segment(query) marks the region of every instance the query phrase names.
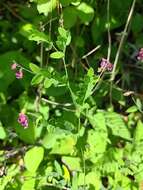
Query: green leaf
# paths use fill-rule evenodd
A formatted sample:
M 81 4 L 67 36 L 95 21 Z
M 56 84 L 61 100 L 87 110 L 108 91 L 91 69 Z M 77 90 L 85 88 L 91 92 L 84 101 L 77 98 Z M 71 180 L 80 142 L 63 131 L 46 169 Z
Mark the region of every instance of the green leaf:
M 120 115 L 114 112 L 108 112 L 105 114 L 106 122 L 107 126 L 112 130 L 112 133 L 113 135 L 121 137 L 125 139 L 131 140 L 131 136 L 129 130 L 127 126 Z
M 7 174 L 0 178 L 0 190 L 5 190 L 10 182 L 14 180 L 16 175 L 20 172 L 20 168 L 17 166 L 15 165 L 17 164 L 14 164 L 10 165 L 7 169 Z
M 76 101 L 77 101 L 77 103 L 83 106 L 83 104 L 90 96 L 91 94 L 92 96 L 92 91 L 97 81 L 97 79 L 94 74 L 94 70 L 91 68 L 90 68 L 87 73 L 87 74 L 84 79 L 83 83 L 81 83 L 80 88 L 78 92 L 77 97 L 78 97 Z
M 34 177 L 36 177 L 35 173 L 32 173 L 28 171 L 27 171 L 23 173 L 23 176 L 26 180 L 25 179 L 22 185 L 21 190 L 35 190 L 34 186 L 35 188 L 35 185 L 36 178 Z
M 62 5 L 63 6 L 67 6 L 73 1 L 71 0 L 60 0 L 60 2 Z
M 62 169 L 60 164 L 55 160 L 54 163 L 55 169 L 56 167 L 56 171 L 61 177 L 63 174 Z
M 59 27 L 58 30 L 59 33 L 61 37 L 63 37 L 65 40 L 67 37 L 67 32 L 63 27 Z
M 94 71 L 91 67 L 88 71 L 87 76 L 85 79 L 85 85 L 87 81 L 87 86 L 85 95 L 84 100 L 85 101 L 92 93 L 92 91 L 95 85 L 96 81 L 94 77 Z
M 77 172 L 75 172 L 72 178 L 72 185 L 71 190 L 78 190 L 78 177 Z
M 138 97 L 136 100 L 136 106 L 137 106 L 139 111 L 142 111 L 142 103 L 140 99 Z
M 51 133 L 47 133 L 44 138 L 42 143 L 45 148 L 50 149 L 51 149 L 50 154 L 61 154 L 59 155 L 63 154 L 67 155 L 68 154 L 72 154 L 74 150 L 76 142 L 76 137 L 71 134 L 66 134 L 65 130 L 57 129 L 56 131 Z
M 92 171 L 88 173 L 87 173 L 86 177 L 84 173 L 80 173 L 78 179 L 78 185 L 86 185 L 84 184 L 85 182 L 83 181 L 86 181 L 86 184 L 94 188 L 95 189 L 99 190 L 101 186 L 101 181 L 99 177 L 100 173 L 99 175 L 97 171 Z
M 63 6 L 68 6 L 71 2 L 71 4 L 76 6 L 76 5 L 80 3 L 81 0 L 60 0 L 60 2 L 62 5 Z
M 139 143 L 139 142 L 143 141 L 143 123 L 139 120 L 136 127 L 134 134 L 134 141 L 135 143 Z
M 101 185 L 101 181 L 98 175 L 97 176 L 97 172 L 93 171 L 94 172 L 90 172 L 86 175 L 85 179 L 87 184 L 93 185 L 95 188 L 96 189 L 100 189 Z
M 40 74 L 38 74 L 36 75 L 32 78 L 31 85 L 37 85 L 41 83 L 43 80 L 44 78 L 45 77 Z
M 115 85 L 113 86 L 112 95 L 113 99 L 119 103 L 120 104 L 124 106 L 125 106 L 125 98 L 124 98 L 122 89 L 115 86 Z M 109 87 L 109 84 L 108 85 Z
M 106 122 L 105 121 L 105 117 L 103 112 L 98 112 L 100 113 L 97 113 L 93 115 L 89 114 L 88 116 L 90 124 L 91 124 L 94 129 L 102 131 L 107 133 Z
M 131 27 L 134 33 L 138 33 L 142 31 L 143 27 L 143 18 L 142 14 L 136 13 L 133 18 L 132 20 L 132 24 Z
M 54 86 L 58 85 L 59 82 L 53 78 L 48 79 L 50 78 L 46 78 L 44 81 L 44 87 L 47 88 L 51 87 L 52 85 L 56 85 Z
M 129 107 L 126 111 L 127 113 L 131 113 L 139 111 L 138 110 L 137 106 L 133 106 Z
M 93 19 L 94 15 L 94 9 L 86 3 L 84 2 L 83 2 L 78 6 L 76 7 L 78 8 L 76 8 L 78 12 L 79 13 L 77 13 L 79 17 L 83 23 L 87 23 L 91 21 Z
M 64 180 L 68 183 L 70 182 L 70 174 L 68 169 L 63 163 L 62 167 L 63 171 L 63 176 Z
M 47 78 L 47 79 L 44 80 L 44 87 L 46 88 L 50 88 L 48 87 L 52 86 L 53 82 L 53 80 Z
M 26 152 L 25 157 L 24 155 L 24 159 L 25 167 L 26 167 L 28 171 L 33 172 L 35 172 L 38 168 L 40 164 L 43 159 L 44 153 L 44 149 L 42 147 L 38 147 L 34 146 L 36 147 L 32 148 Z
M 103 154 L 106 150 L 107 143 L 108 139 L 107 133 L 103 132 L 99 130 L 96 130 L 92 129 L 88 131 L 87 138 L 87 148 L 85 152 L 85 159 L 89 159 L 91 162 L 96 163 L 103 155 Z
M 107 142 L 107 133 L 101 133 L 100 131 L 90 130 L 89 129 L 87 142 L 90 146 L 91 151 L 95 154 L 96 153 L 103 153 L 105 151 Z
M 50 153 L 53 154 L 65 154 L 65 155 L 69 154 L 71 155 L 74 151 L 74 147 L 76 143 L 75 137 L 74 139 L 71 135 L 67 135 L 66 137 L 60 138 L 58 139 L 57 137 L 58 141 L 58 142 L 55 143 Z
M 41 14 L 42 13 L 46 16 L 56 8 L 57 4 L 58 1 L 56 0 L 36 0 L 37 4 L 37 8 L 39 13 Z
M 37 43 L 44 42 L 50 43 L 48 35 L 44 33 L 39 31 L 40 30 L 37 30 L 35 26 L 31 24 L 26 24 L 22 26 L 20 32 L 23 36 L 27 37 L 29 40 L 39 42 Z
M 44 138 L 42 142 L 43 146 L 47 149 L 51 149 L 54 145 L 56 142 L 57 137 L 58 139 L 58 135 L 55 133 L 47 133 Z
M 2 140 L 6 138 L 7 135 L 6 134 L 4 127 L 3 128 L 1 121 L 0 123 L 0 139 L 2 139 Z
M 28 128 L 26 129 L 23 128 L 23 125 L 22 127 L 19 123 L 18 125 L 17 119 L 15 116 L 15 125 L 14 123 L 15 130 L 19 138 L 20 139 L 24 142 L 28 143 L 29 144 L 33 144 L 35 142 L 36 138 L 36 130 L 37 130 L 34 124 L 31 120 L 32 120 L 29 116 L 28 119 Z
M 70 32 L 61 27 L 59 27 L 58 30 L 60 36 L 62 41 L 64 41 L 66 46 L 68 46 L 70 44 L 71 40 L 71 36 Z
M 41 70 L 42 69 L 35 64 L 31 63 L 30 62 L 29 66 L 32 72 L 36 74 L 40 72 Z
M 67 7 L 63 10 L 63 14 L 64 24 L 65 28 L 70 28 L 74 26 L 77 20 L 77 12 L 75 8 L 73 7 Z
M 70 171 L 82 171 L 81 166 L 81 162 L 80 158 L 76 157 L 64 156 L 62 158 L 62 162 L 68 167 Z
M 58 52 L 54 52 L 50 54 L 50 58 L 56 59 L 60 59 L 64 57 L 64 53 L 60 51 L 56 51 Z

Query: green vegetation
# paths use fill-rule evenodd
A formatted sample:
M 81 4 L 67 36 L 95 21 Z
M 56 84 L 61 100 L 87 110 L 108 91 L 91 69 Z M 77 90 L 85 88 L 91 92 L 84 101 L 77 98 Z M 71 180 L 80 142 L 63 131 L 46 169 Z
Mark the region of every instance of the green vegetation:
M 99 190 L 143 190 L 143 94 L 143 74 L 143 4 L 142 0 L 83 0 L 15 0 L 8 1 L 0 0 L 0 143 L 0 190 Z

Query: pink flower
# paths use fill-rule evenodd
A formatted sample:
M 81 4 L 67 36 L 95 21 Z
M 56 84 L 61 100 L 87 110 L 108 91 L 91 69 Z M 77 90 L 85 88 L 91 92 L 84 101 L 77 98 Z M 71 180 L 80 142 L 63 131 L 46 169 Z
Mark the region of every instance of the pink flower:
M 22 79 L 23 77 L 23 72 L 20 68 L 20 70 L 15 73 L 17 74 L 15 74 L 17 79 Z
M 138 53 L 137 58 L 139 61 L 143 61 L 143 48 L 141 48 Z
M 112 65 L 107 59 L 103 58 L 102 57 L 100 64 L 100 70 L 103 70 L 112 71 L 113 67 L 113 63 Z
M 11 69 L 14 70 L 17 68 L 17 63 L 13 63 L 11 66 Z
M 28 120 L 27 116 L 23 113 L 19 113 L 18 122 L 19 123 L 25 128 L 29 127 L 28 126 Z
M 109 63 L 108 64 L 107 70 L 110 71 L 114 70 L 113 69 L 113 64 Z

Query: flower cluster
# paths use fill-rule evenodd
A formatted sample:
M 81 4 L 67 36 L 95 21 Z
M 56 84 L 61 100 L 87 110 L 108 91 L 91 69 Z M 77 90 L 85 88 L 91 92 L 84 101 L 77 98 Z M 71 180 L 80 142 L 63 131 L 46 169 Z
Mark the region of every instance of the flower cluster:
M 22 79 L 23 77 L 23 71 L 21 66 L 15 62 L 11 65 L 11 70 L 17 71 L 15 73 L 16 78 L 18 79 Z
M 19 123 L 25 128 L 29 127 L 28 126 L 28 120 L 27 116 L 23 113 L 19 113 L 18 122 Z
M 138 53 L 137 58 L 139 61 L 143 61 L 143 48 L 141 48 Z
M 103 58 L 102 57 L 100 64 L 100 71 L 104 71 L 107 70 L 108 71 L 112 71 L 113 68 L 113 64 L 108 61 L 107 59 Z

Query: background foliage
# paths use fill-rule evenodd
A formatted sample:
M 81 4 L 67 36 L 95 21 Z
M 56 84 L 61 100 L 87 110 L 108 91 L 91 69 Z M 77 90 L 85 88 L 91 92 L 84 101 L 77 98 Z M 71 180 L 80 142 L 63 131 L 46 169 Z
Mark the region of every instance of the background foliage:
M 108 0 L 38 0 L 10 1 L 0 0 L 0 8 L 0 142 L 0 190 L 44 190 L 48 189 L 77 190 L 137 190 L 143 188 L 143 140 L 142 103 L 143 77 L 142 73 L 143 67 L 142 63 L 136 59 L 139 50 L 143 45 L 143 39 L 142 35 L 143 31 L 143 2 L 139 0 L 136 2 L 134 11 L 125 40 L 124 46 L 122 47 L 116 70 L 116 76 L 114 81 L 109 80 L 113 73 L 104 71 L 99 73 L 100 62 L 101 58 L 106 58 L 110 48 L 109 40 L 110 36 L 112 40 L 110 62 L 114 63 L 118 48 L 132 3 L 132 0 L 121 1 L 110 0 L 110 10 L 108 10 Z M 24 75 L 22 79 L 16 79 L 15 72 L 10 68 L 14 60 L 23 70 Z M 25 128 L 17 122 L 19 112 L 24 112 L 28 118 L 28 128 Z

